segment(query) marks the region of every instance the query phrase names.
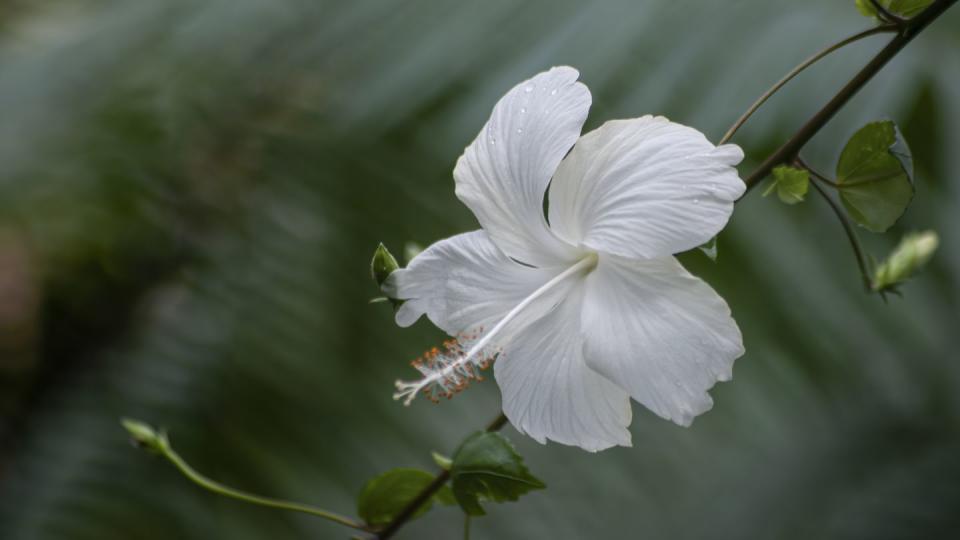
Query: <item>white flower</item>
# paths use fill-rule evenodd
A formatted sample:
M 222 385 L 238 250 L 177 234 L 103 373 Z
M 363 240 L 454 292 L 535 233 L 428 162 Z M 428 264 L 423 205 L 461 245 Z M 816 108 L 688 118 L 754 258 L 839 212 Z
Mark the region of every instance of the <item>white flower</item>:
M 483 229 L 438 241 L 390 276 L 384 287 L 394 297 L 406 300 L 395 315 L 399 326 L 409 326 L 423 315 L 458 340 L 414 363 L 424 376 L 417 382 L 399 382 L 397 397 L 409 401 L 418 393 L 449 395 L 478 375 L 478 369 L 492 360 L 505 414 L 516 428 L 543 443 L 546 439 L 595 451 L 618 445 L 630 446 L 631 397 L 662 417 L 685 426 L 713 405 L 708 390 L 718 381 L 731 379 L 733 361 L 744 353 L 741 335 L 725 301 L 705 283 L 687 272 L 672 255 L 704 244 L 724 227 L 745 187 L 735 168 L 744 155 L 737 145 L 714 146 L 697 130 L 656 117 L 611 121 L 580 138 L 592 97 L 572 67 L 556 67 L 514 87 L 496 105 L 488 122 L 455 165 L 456 195 L 473 211 Z M 544 196 L 548 197 L 548 220 L 544 214 Z

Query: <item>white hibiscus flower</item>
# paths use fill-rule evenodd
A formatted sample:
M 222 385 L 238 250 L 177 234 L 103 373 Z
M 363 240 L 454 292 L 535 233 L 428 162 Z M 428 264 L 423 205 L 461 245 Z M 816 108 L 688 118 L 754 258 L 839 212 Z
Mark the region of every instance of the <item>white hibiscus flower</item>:
M 543 443 L 546 439 L 595 451 L 618 445 L 630 446 L 631 397 L 662 417 L 685 426 L 713 405 L 708 390 L 718 381 L 731 379 L 733 361 L 743 354 L 742 336 L 724 300 L 707 284 L 688 273 L 672 255 L 701 245 L 723 229 L 745 187 L 735 168 L 744 155 L 737 145 L 714 146 L 697 130 L 656 117 L 611 121 L 580 138 L 592 97 L 572 67 L 556 67 L 514 87 L 496 105 L 488 122 L 455 165 L 456 196 L 472 210 L 483 229 L 436 242 L 387 279 L 385 291 L 404 302 L 395 316 L 399 326 L 410 326 L 423 314 L 457 340 L 415 362 L 424 377 L 416 382 L 399 382 L 396 397 L 409 403 L 416 394 L 449 395 L 478 375 L 478 368 L 495 359 L 494 371 L 507 418 L 518 430 Z

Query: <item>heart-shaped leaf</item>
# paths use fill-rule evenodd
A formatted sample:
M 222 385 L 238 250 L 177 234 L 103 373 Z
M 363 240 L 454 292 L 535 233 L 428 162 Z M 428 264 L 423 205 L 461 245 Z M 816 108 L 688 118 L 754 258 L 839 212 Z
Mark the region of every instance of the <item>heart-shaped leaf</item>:
M 893 121 L 880 121 L 867 124 L 852 136 L 842 151 L 837 167 L 836 179 L 842 203 L 854 221 L 873 232 L 884 232 L 897 221 L 907 208 L 914 195 L 912 158 L 905 142 Z

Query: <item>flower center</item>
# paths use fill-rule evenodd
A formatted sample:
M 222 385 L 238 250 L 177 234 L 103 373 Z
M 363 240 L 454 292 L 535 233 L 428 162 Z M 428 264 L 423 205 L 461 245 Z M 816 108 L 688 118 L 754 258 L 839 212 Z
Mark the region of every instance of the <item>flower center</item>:
M 495 338 L 519 315 L 529 306 L 568 279 L 581 274 L 585 275 L 594 269 L 598 263 L 599 257 L 596 252 L 590 252 L 530 294 L 506 314 L 494 327 L 477 339 L 480 329 L 472 334 L 465 334 L 469 339 L 458 338 L 452 345 L 445 345 L 444 350 L 434 348 L 412 363 L 423 375 L 422 379 L 413 382 L 397 381 L 394 399 L 404 399 L 404 405 L 409 405 L 419 392 L 423 392 L 432 400 L 437 400 L 439 396 L 448 398 L 465 387 L 471 380 L 479 378 L 479 370 L 487 367 L 502 351 L 498 347 L 490 351 L 490 346 Z M 473 342 L 468 348 L 465 343 Z

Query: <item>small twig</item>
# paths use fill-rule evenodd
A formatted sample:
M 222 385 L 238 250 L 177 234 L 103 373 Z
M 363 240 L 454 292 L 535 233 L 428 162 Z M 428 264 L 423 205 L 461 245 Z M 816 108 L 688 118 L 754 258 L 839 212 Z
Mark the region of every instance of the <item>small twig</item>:
M 865 289 L 868 291 L 872 290 L 872 281 L 867 268 L 864 253 L 858 237 L 850 221 L 832 198 L 821 188 L 817 182 L 811 182 L 811 184 L 827 203 L 842 225 L 854 253 L 864 284 Z
M 728 130 L 720 140 L 718 144 L 723 144 L 730 140 L 740 127 L 771 97 L 790 81 L 810 66 L 831 53 L 853 43 L 870 36 L 880 33 L 896 31 L 898 27 L 894 25 L 881 25 L 862 31 L 825 48 L 806 59 L 795 67 L 760 96 L 738 119 Z
M 899 27 L 901 27 L 907 23 L 907 20 L 895 14 L 890 11 L 876 0 L 869 0 L 872 5 L 877 12 L 881 20 L 885 22 L 893 23 Z
M 173 448 L 164 432 L 153 434 L 152 438 L 138 438 L 137 443 L 156 452 L 173 464 L 186 478 L 200 487 L 219 495 L 259 506 L 304 513 L 321 518 L 361 531 L 372 532 L 371 528 L 362 523 L 348 517 L 316 507 L 300 503 L 265 497 L 249 493 L 232 488 L 215 481 L 194 470 Z
M 377 533 L 376 538 L 379 540 L 385 540 L 390 538 L 415 514 L 417 510 L 440 490 L 450 478 L 450 471 L 445 469 L 439 472 L 432 482 L 428 485 L 382 530 Z M 505 415 L 502 412 L 498 417 L 488 424 L 484 431 L 491 432 L 499 431 L 508 421 Z
M 835 189 L 839 189 L 840 185 L 836 182 L 828 178 L 824 175 L 820 173 L 805 162 L 802 158 L 798 157 L 795 161 L 795 164 L 802 168 L 806 169 L 815 179 Z
M 897 54 L 925 28 L 958 1 L 956 0 L 935 0 L 929 7 L 916 16 L 907 21 L 894 38 L 882 49 L 821 109 L 787 141 L 764 161 L 760 166 L 744 180 L 748 191 L 754 187 L 778 165 L 791 162 L 807 142 L 826 125 L 833 116 Z

